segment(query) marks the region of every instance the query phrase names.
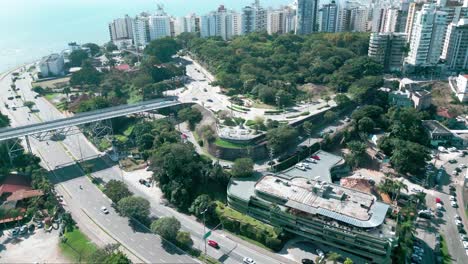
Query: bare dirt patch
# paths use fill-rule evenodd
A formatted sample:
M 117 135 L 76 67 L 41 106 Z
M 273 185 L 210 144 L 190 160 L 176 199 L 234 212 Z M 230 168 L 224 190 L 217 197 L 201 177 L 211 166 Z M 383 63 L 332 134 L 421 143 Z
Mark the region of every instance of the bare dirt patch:
M 446 108 L 450 114 L 455 116 L 468 113 L 468 106 L 460 103 L 454 96 L 449 86 L 448 82 L 437 81 L 432 84 L 432 100 L 434 105 L 439 109 Z

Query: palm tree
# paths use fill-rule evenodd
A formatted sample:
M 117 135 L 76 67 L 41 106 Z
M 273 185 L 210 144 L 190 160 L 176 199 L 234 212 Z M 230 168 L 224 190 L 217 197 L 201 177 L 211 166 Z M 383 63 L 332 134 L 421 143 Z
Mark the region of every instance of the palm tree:
M 335 264 L 339 261 L 338 260 L 342 257 L 339 253 L 333 252 L 331 252 L 327 254 L 327 260 L 333 261 L 332 262 Z
M 393 185 L 393 196 L 395 198 L 391 200 L 396 201 L 397 201 L 397 199 L 400 194 L 402 189 L 408 191 L 408 187 L 404 182 L 400 181 L 395 181 Z
M 344 262 L 344 264 L 353 264 L 353 262 L 350 258 L 346 258 Z

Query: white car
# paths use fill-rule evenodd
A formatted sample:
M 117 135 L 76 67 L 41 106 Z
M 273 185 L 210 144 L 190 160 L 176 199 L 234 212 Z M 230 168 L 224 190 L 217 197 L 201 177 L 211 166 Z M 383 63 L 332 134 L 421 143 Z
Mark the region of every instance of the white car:
M 455 208 L 459 206 L 458 205 L 457 202 L 453 201 L 451 201 L 451 206 Z
M 468 236 L 464 234 L 460 234 L 460 237 L 461 241 L 468 241 Z
M 455 220 L 455 225 L 456 223 L 457 227 L 462 227 L 463 225 L 463 223 L 459 220 Z
M 105 214 L 108 214 L 109 213 L 108 209 L 104 206 L 101 207 L 101 212 Z
M 453 196 L 450 196 L 450 201 L 456 201 L 456 200 L 455 196 L 451 195 Z
M 243 263 L 246 264 L 254 264 L 256 263 L 253 259 L 248 257 L 244 257 L 243 259 Z
M 468 249 L 468 241 L 464 241 L 462 242 L 463 244 L 464 249 Z
M 303 171 L 306 171 L 306 169 L 303 165 L 297 164 L 296 163 L 295 168 L 296 168 Z
M 321 249 L 317 249 L 316 252 L 319 257 L 323 258 L 325 255 L 323 251 Z
M 461 221 L 461 218 L 457 213 L 454 217 L 455 220 L 457 220 Z
M 310 163 L 316 164 L 318 162 L 316 160 L 311 158 L 307 158 L 306 160 L 309 164 Z

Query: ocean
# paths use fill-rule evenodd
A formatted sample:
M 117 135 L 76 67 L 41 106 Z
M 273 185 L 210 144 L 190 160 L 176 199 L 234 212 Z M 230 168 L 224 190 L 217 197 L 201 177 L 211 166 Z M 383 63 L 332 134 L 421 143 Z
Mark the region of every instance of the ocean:
M 187 0 L 56 0 L 0 0 L 1 5 L 0 12 L 0 72 L 22 64 L 36 60 L 48 54 L 66 49 L 68 42 L 76 42 L 81 44 L 91 42 L 102 44 L 109 41 L 108 24 L 113 18 L 122 17 L 126 14 L 133 16 L 144 11 L 155 13 L 158 4 L 162 4 L 167 13 L 174 16 L 183 16 L 193 12 L 199 15 L 216 9 L 220 4 L 224 4 L 227 8 L 240 11 L 242 7 L 253 2 L 253 0 L 231 0 L 227 1 L 217 0 L 203 0 L 197 1 Z M 293 0 L 265 0 L 260 3 L 266 7 L 270 6 L 275 7 L 288 4 Z

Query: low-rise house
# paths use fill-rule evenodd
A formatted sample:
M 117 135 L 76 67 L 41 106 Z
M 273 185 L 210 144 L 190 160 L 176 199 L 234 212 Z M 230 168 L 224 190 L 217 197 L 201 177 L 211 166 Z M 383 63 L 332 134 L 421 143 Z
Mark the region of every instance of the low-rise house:
M 431 105 L 432 101 L 432 97 L 431 93 L 423 88 L 421 83 L 415 82 L 407 78 L 405 78 L 400 81 L 399 90 L 397 91 L 390 92 L 388 99 L 390 104 L 395 106 L 402 107 L 413 107 L 419 110 L 428 109 Z
M 423 119 L 422 124 L 431 140 L 431 145 L 435 147 L 442 145 L 452 145 L 454 141 L 455 137 L 455 135 L 446 127 L 439 122 L 435 120 L 424 120 Z

